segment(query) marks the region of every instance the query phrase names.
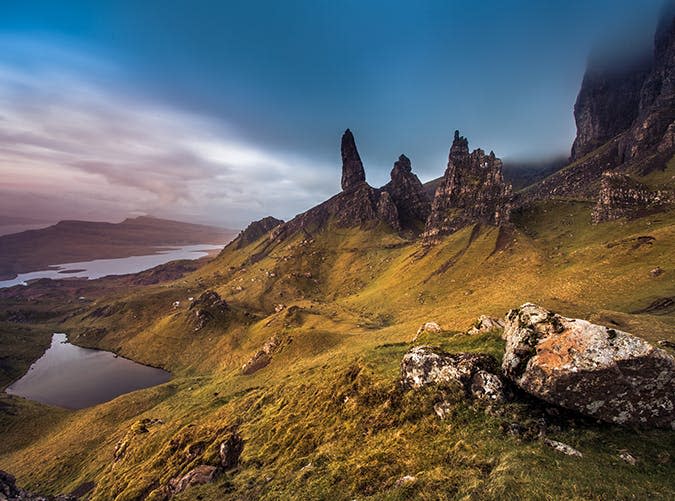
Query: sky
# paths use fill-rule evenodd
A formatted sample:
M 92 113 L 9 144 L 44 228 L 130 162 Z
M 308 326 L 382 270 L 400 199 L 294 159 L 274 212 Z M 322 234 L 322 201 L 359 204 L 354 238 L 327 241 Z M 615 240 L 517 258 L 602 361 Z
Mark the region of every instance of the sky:
M 475 1 L 323 0 L 249 1 L 163 0 L 0 0 L 0 214 L 45 220 L 78 219 L 118 221 L 126 217 L 144 214 L 237 228 L 268 214 L 287 219 L 340 191 L 340 137 L 345 128 L 353 130 L 371 186 L 385 185 L 394 161 L 405 152 L 422 182 L 443 175 L 453 131 L 458 128 L 473 148 L 492 150 L 507 162 L 546 160 L 569 152 L 575 133 L 573 106 L 590 53 L 619 57 L 650 47 L 662 0 L 489 0 Z

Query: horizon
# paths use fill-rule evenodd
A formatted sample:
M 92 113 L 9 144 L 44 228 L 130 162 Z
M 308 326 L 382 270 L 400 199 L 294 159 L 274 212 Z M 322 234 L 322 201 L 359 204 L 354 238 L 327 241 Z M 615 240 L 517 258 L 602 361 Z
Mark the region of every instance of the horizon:
M 658 15 L 665 2 L 600 1 L 590 5 L 550 5 L 514 0 L 507 3 L 488 2 L 477 6 L 434 1 L 412 6 L 398 3 L 383 10 L 378 2 L 329 4 L 302 1 L 283 8 L 268 3 L 261 15 L 259 5 L 179 2 L 157 14 L 155 2 L 73 2 L 68 9 L 56 2 L 1 6 L 0 42 L 5 47 L 0 58 L 0 163 L 2 170 L 0 214 L 40 218 L 116 221 L 140 215 L 234 228 L 269 214 L 287 220 L 340 190 L 339 136 L 348 127 L 353 130 L 370 185 L 385 185 L 394 162 L 402 152 L 411 158 L 413 170 L 424 183 L 443 175 L 454 129 L 460 129 L 472 149 L 492 150 L 508 164 L 533 164 L 568 155 L 576 131 L 572 110 L 590 54 L 627 57 L 650 49 Z

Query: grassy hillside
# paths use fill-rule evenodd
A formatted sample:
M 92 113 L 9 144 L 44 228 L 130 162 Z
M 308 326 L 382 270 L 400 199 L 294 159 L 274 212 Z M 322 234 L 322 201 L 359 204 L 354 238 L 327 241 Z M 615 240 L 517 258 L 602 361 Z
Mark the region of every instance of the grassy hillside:
M 675 296 L 675 213 L 659 214 L 637 220 L 591 225 L 589 204 L 551 200 L 515 214 L 512 228 L 469 227 L 447 238 L 441 245 L 426 249 L 383 228 L 349 229 L 331 227 L 272 244 L 264 238 L 238 251 L 230 247 L 200 269 L 177 280 L 156 285 L 124 288 L 96 296 L 86 307 L 62 307 L 61 328 L 78 344 L 111 349 L 133 359 L 171 369 L 175 379 L 163 385 L 129 394 L 93 408 L 67 412 L 4 397 L 0 422 L 5 440 L 0 441 L 0 468 L 16 474 L 21 484 L 36 490 L 65 493 L 90 480 L 96 483 L 91 500 L 160 499 L 162 485 L 196 465 L 215 462 L 218 444 L 236 427 L 245 442 L 240 466 L 210 484 L 192 488 L 173 499 L 524 499 L 674 499 L 675 434 L 667 431 L 636 431 L 597 423 L 564 413 L 547 428 L 547 436 L 579 448 L 584 458 L 563 456 L 536 439 L 536 430 L 549 407 L 527 399 L 507 406 L 499 415 L 476 407 L 457 394 L 449 418 L 442 421 L 433 413 L 438 391 L 402 392 L 397 385 L 398 365 L 420 324 L 434 320 L 445 329 L 441 334 L 424 334 L 418 342 L 437 344 L 451 351 L 489 352 L 499 357 L 504 345 L 497 332 L 472 337 L 462 334 L 479 314 L 502 315 L 510 308 L 530 300 L 563 314 L 617 327 L 653 341 L 675 338 L 675 311 L 665 309 L 638 314 L 657 299 Z M 207 290 L 217 291 L 230 305 L 230 311 L 198 330 L 188 299 Z M 240 368 L 272 337 L 277 340 L 270 364 L 251 375 L 243 375 Z M 515 421 L 527 431 L 517 437 L 504 431 Z M 618 459 L 624 451 L 639 459 L 635 466 Z M 666 271 L 656 278 L 649 272 L 658 265 Z

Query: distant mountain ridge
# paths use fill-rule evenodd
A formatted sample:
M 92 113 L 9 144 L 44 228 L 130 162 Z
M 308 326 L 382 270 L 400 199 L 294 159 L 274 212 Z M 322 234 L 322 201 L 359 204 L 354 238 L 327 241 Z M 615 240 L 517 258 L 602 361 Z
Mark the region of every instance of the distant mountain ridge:
M 119 223 L 66 220 L 45 228 L 0 236 L 0 278 L 12 278 L 21 273 L 39 270 L 54 264 L 110 258 L 118 258 L 141 254 L 149 254 L 165 246 L 179 246 L 195 244 L 225 244 L 237 235 L 237 230 L 227 229 L 204 225 L 162 219 L 146 216 L 126 219 Z

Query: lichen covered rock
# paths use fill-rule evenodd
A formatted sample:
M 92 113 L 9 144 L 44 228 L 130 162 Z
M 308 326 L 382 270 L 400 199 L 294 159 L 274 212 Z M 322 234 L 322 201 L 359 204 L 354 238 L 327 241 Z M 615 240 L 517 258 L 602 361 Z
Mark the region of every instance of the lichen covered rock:
M 675 428 L 675 358 L 641 339 L 624 332 L 594 324 L 583 320 L 562 317 L 536 305 L 528 303 L 509 312 L 506 318 L 505 332 L 506 346 L 502 367 L 504 375 L 525 391 L 548 402 L 612 423 L 637 426 Z
M 483 333 L 496 331 L 504 329 L 504 320 L 496 318 L 485 315 L 481 315 L 474 323 L 471 327 L 466 333 L 470 335 L 475 335 Z
M 498 364 L 492 355 L 472 353 L 462 353 L 452 354 L 431 346 L 418 346 L 410 349 L 403 358 L 401 365 L 400 385 L 406 389 L 413 389 L 432 384 L 443 385 L 459 383 L 464 389 L 467 395 L 477 399 L 492 402 L 501 402 L 505 400 L 504 386 L 499 376 L 495 373 L 498 369 Z

